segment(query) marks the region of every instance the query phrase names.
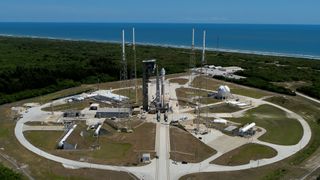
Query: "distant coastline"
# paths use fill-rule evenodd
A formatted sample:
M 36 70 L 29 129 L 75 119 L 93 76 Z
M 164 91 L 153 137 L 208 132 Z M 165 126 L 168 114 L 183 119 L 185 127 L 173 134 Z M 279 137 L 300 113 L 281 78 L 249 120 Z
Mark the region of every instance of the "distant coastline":
M 202 31 L 207 30 L 207 49 L 224 52 L 228 52 L 265 55 L 315 59 L 320 59 L 320 25 L 290 25 L 234 24 L 186 24 L 164 23 L 17 23 L 0 23 L 0 34 L 8 36 L 19 37 L 27 37 L 66 40 L 99 42 L 118 43 L 121 39 L 121 31 L 123 28 L 126 32 L 126 39 L 128 42 L 132 40 L 132 28 L 135 27 L 136 31 L 136 40 L 141 45 L 146 45 L 189 49 L 191 45 L 191 30 L 195 28 L 195 46 L 199 49 L 202 45 Z
M 234 53 L 259 55 L 270 56 L 282 57 L 299 58 L 314 60 L 320 60 L 320 56 L 317 56 L 298 54 L 283 53 L 271 52 L 260 51 L 244 50 L 229 49 L 221 48 L 206 48 L 207 51 L 221 52 L 225 52 Z M 121 44 L 121 41 L 101 40 L 83 39 L 65 38 L 51 37 L 39 36 L 21 35 L 1 34 L 0 33 L 0 37 L 24 38 L 39 39 L 53 40 L 70 41 L 90 42 L 103 43 L 108 43 Z M 185 49 L 190 49 L 190 47 L 181 45 L 181 46 L 177 45 L 165 44 L 150 43 L 146 43 L 136 42 L 137 45 L 147 46 L 160 47 L 174 48 Z M 199 50 L 203 48 L 202 47 L 196 46 L 195 48 Z M 132 43 L 127 41 L 127 45 Z

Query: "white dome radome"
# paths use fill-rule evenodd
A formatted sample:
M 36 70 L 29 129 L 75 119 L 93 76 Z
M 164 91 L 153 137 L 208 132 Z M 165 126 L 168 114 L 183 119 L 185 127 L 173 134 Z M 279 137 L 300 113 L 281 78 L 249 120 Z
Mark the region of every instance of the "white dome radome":
M 230 93 L 230 88 L 227 86 L 222 85 L 218 88 L 218 92 L 225 93 Z
M 230 93 L 230 88 L 228 86 L 224 86 L 226 90 L 226 91 Z

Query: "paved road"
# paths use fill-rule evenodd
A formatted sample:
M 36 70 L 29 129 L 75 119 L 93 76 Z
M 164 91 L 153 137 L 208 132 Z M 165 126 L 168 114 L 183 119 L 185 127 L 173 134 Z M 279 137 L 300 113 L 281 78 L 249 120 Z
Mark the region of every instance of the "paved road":
M 65 130 L 64 126 L 32 126 L 24 125 L 23 127 L 23 131 L 63 131 Z
M 157 166 L 156 173 L 157 171 L 156 178 L 158 180 L 169 180 L 170 178 L 169 168 L 170 150 L 170 141 L 168 135 L 169 137 L 169 126 L 165 124 L 158 123 L 157 126 L 157 137 L 156 137 L 158 142 L 157 145 L 157 154 L 159 157 L 159 159 L 157 161 Z
M 29 109 L 28 113 L 23 114 L 23 118 L 18 121 L 15 128 L 15 133 L 16 137 L 21 144 L 29 150 L 43 157 L 56 162 L 62 163 L 65 167 L 74 168 L 91 168 L 118 171 L 122 171 L 131 173 L 142 179 L 148 179 L 152 180 L 157 179 L 161 180 L 172 179 L 178 179 L 182 176 L 187 174 L 201 172 L 210 172 L 233 171 L 248 169 L 271 164 L 286 158 L 294 154 L 307 145 L 311 137 L 311 131 L 309 126 L 303 118 L 295 113 L 288 110 L 280 106 L 260 100 L 250 98 L 257 103 L 265 103 L 279 108 L 285 111 L 300 122 L 304 131 L 302 138 L 298 144 L 291 146 L 284 146 L 276 145 L 256 140 L 255 143 L 266 145 L 272 147 L 278 151 L 278 156 L 268 159 L 264 159 L 256 161 L 252 161 L 248 164 L 239 166 L 225 166 L 208 164 L 213 160 L 222 155 L 222 153 L 218 153 L 211 157 L 199 163 L 180 164 L 182 163 L 173 164 L 173 160 L 169 160 L 170 143 L 169 136 L 169 127 L 166 125 L 158 123 L 157 127 L 156 148 L 159 155 L 159 160 L 153 159 L 149 165 L 138 167 L 134 167 L 114 166 L 81 162 L 67 159 L 50 154 L 32 145 L 23 135 L 24 123 L 30 121 L 37 121 L 44 119 L 50 115 L 50 113 L 41 111 L 42 108 L 51 104 L 46 104 L 42 106 Z M 178 87 L 177 85 L 173 85 L 174 89 Z M 180 110 L 175 109 L 178 114 Z M 174 91 L 171 89 L 170 95 Z
M 296 94 L 310 100 L 320 104 L 320 100 L 313 98 L 298 92 L 296 92 Z
M 250 163 L 244 165 L 236 166 L 225 166 L 212 164 L 209 163 L 223 154 L 219 152 L 211 157 L 199 163 L 180 164 L 174 166 L 175 169 L 171 175 L 172 179 L 178 179 L 182 176 L 187 174 L 201 172 L 212 172 L 233 171 L 242 170 L 259 167 L 274 163 L 284 159 L 291 156 L 299 151 L 307 145 L 311 138 L 311 130 L 308 124 L 302 117 L 295 113 L 289 110 L 275 104 L 267 102 L 261 100 L 253 99 L 251 100 L 258 101 L 263 101 L 258 104 L 268 104 L 276 107 L 281 109 L 291 115 L 291 117 L 295 118 L 299 121 L 302 126 L 303 130 L 303 136 L 300 141 L 296 145 L 288 146 L 277 145 L 257 140 L 254 140 L 253 143 L 261 144 L 267 146 L 274 148 L 278 153 L 275 157 L 268 159 L 263 159 L 255 161 L 251 161 Z
M 152 160 L 151 164 L 145 166 L 139 167 L 112 166 L 108 165 L 96 164 L 92 163 L 82 162 L 71 160 L 53 155 L 46 152 L 36 147 L 29 142 L 24 136 L 23 131 L 24 127 L 24 123 L 36 119 L 45 119 L 45 117 L 49 115 L 49 113 L 41 111 L 41 107 L 30 108 L 28 113 L 24 114 L 22 118 L 17 122 L 15 129 L 15 135 L 19 142 L 25 147 L 32 152 L 47 159 L 57 162 L 62 163 L 65 167 L 72 168 L 92 168 L 105 170 L 120 171 L 131 173 L 135 175 L 140 179 L 155 179 L 154 175 L 155 169 L 155 160 Z
M 313 98 L 298 92 L 296 92 L 297 95 L 310 100 L 319 104 L 320 104 L 320 100 Z M 309 177 L 312 173 L 316 171 L 320 168 L 320 163 L 319 165 L 315 167 L 308 173 L 301 178 L 301 180 L 303 180 Z M 316 162 L 319 161 L 318 158 L 314 158 L 314 159 Z

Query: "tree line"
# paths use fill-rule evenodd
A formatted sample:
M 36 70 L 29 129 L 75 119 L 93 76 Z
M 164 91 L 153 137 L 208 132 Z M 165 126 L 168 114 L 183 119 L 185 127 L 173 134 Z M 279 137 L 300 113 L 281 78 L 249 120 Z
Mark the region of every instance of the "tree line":
M 24 38 L 0 37 L 0 104 L 7 103 L 48 93 L 71 87 L 77 86 L 83 83 L 92 83 L 114 81 L 119 79 L 120 72 L 121 50 L 120 44 L 77 41 L 70 41 L 39 39 Z M 238 80 L 224 79 L 237 83 L 280 93 L 294 95 L 292 91 L 274 84 L 273 82 L 302 81 L 310 82 L 311 86 L 298 88 L 298 90 L 308 95 L 319 98 L 320 86 L 320 61 L 297 58 L 278 57 L 235 53 L 208 52 L 206 56 L 208 63 L 221 66 L 238 66 L 246 69 L 236 74 L 247 77 L 246 79 Z M 157 64 L 161 67 L 165 67 L 168 74 L 184 72 L 189 68 L 190 50 L 177 48 L 146 46 L 137 46 L 137 66 L 139 78 L 141 76 L 142 60 L 151 59 L 157 59 Z M 132 76 L 133 64 L 133 53 L 129 44 L 127 47 L 127 54 L 129 78 Z M 196 54 L 198 65 L 200 65 L 201 52 L 197 50 Z

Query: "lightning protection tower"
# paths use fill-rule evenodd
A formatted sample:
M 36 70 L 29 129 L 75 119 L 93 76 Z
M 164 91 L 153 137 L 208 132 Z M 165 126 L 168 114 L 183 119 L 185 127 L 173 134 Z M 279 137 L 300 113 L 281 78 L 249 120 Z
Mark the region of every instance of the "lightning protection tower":
M 135 102 L 138 103 L 138 88 L 137 75 L 137 71 L 136 56 L 136 49 L 135 34 L 135 28 L 132 29 L 132 33 L 133 39 L 132 37 L 133 43 L 132 41 L 133 55 L 133 59 L 134 69 L 133 67 L 134 71 L 134 78 L 135 94 Z
M 190 81 L 189 86 L 191 86 L 193 78 L 193 73 L 195 72 L 193 72 L 196 65 L 194 64 L 196 64 L 195 59 L 195 36 L 194 38 L 195 34 L 195 29 L 192 29 L 192 40 L 191 51 L 189 65 L 189 80 L 190 78 L 189 83 Z
M 202 82 L 204 81 L 203 74 L 203 69 L 206 64 L 206 59 L 205 55 L 206 49 L 206 32 L 204 29 L 203 34 L 203 47 L 202 52 L 201 65 L 200 69 L 201 67 L 200 78 L 200 88 L 208 87 L 207 86 L 207 81 L 205 81 L 205 85 L 204 87 Z M 201 99 L 199 99 L 197 103 L 197 131 L 199 132 L 200 120 L 201 116 L 200 118 L 201 110 L 201 103 L 202 105 Z M 200 91 L 199 89 L 198 96 L 200 98 Z
M 126 31 L 122 30 L 122 56 L 121 65 L 120 80 L 124 82 L 127 81 L 128 76 L 127 71 L 127 64 L 125 50 L 125 32 Z M 125 87 L 127 86 L 123 86 L 121 87 Z
M 122 54 L 121 65 L 120 76 L 121 84 L 121 88 L 127 88 L 125 89 L 124 90 L 124 96 L 129 97 L 129 89 L 128 89 L 130 84 L 129 83 L 128 79 L 127 64 L 126 56 L 125 51 L 125 32 L 126 31 L 122 30 Z M 130 108 L 130 100 L 129 99 L 127 100 L 123 100 L 121 103 L 120 101 L 119 109 L 122 108 Z M 128 129 L 131 129 L 130 114 L 127 121 L 128 122 L 127 125 Z

